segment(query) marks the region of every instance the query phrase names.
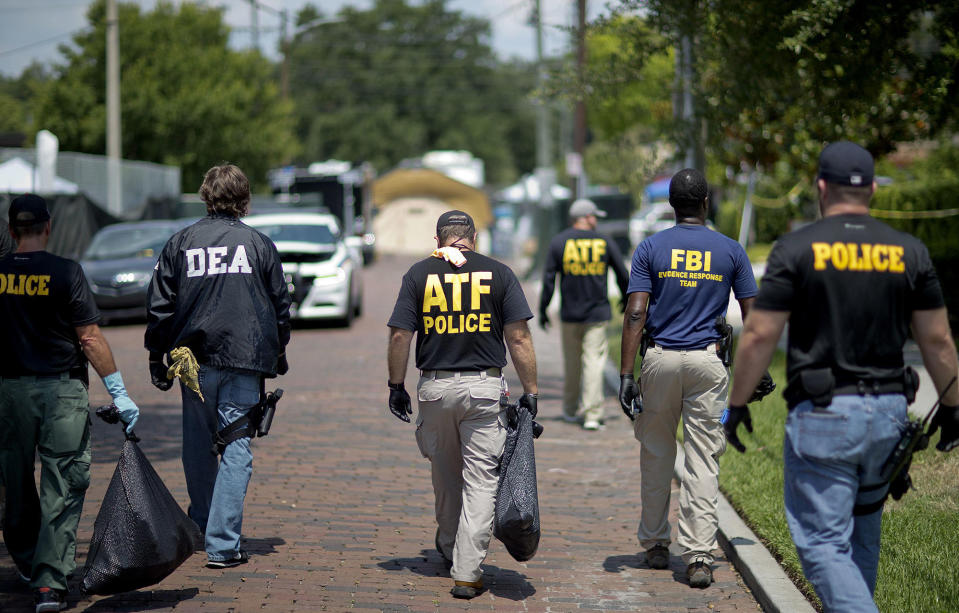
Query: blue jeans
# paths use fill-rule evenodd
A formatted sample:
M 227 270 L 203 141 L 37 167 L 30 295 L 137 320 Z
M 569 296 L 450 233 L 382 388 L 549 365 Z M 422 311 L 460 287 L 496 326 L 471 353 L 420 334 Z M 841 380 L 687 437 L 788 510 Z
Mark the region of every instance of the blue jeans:
M 889 485 L 860 493 L 860 488 L 879 484 L 880 469 L 901 437 L 908 419 L 905 398 L 898 394 L 876 396 L 836 396 L 828 408 L 815 409 L 810 401 L 802 402 L 791 411 L 786 422 L 784 448 L 784 498 L 787 521 L 806 577 L 813 585 L 826 611 L 857 612 L 878 612 L 873 600 L 879 559 L 882 509 L 866 515 L 853 515 L 853 505 L 874 502 L 886 495 Z
M 212 449 L 214 433 L 244 415 L 260 400 L 260 375 L 251 373 L 200 365 L 199 380 L 204 401 L 193 391 L 181 384 L 183 404 L 183 443 L 182 458 L 190 502 L 189 515 L 205 533 L 205 548 L 209 559 L 219 561 L 237 557 L 240 547 L 243 505 L 252 471 L 253 459 L 250 438 L 242 438 L 230 443 L 225 449 L 219 461 Z

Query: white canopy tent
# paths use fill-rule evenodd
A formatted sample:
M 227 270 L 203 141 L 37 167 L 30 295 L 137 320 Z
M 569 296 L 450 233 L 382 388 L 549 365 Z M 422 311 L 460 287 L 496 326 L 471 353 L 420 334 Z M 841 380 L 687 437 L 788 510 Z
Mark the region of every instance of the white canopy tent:
M 39 191 L 39 180 L 35 166 L 18 157 L 15 157 L 5 162 L 0 164 L 0 193 L 10 193 L 15 194 Z M 77 194 L 79 189 L 77 184 L 60 177 L 54 177 L 52 193 L 63 194 Z

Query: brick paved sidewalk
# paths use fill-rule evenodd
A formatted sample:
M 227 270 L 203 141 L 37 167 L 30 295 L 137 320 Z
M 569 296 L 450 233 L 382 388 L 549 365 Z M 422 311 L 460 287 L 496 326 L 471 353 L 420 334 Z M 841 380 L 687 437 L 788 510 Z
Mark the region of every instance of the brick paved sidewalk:
M 403 272 L 412 260 L 381 260 L 365 271 L 366 290 L 364 314 L 349 331 L 325 326 L 296 330 L 289 352 L 292 371 L 277 384 L 286 389 L 271 436 L 255 442 L 255 468 L 245 511 L 244 546 L 251 554 L 250 564 L 229 570 L 206 570 L 204 554 L 197 554 L 155 588 L 115 596 L 80 598 L 75 578 L 71 586 L 70 611 L 436 611 L 459 610 L 539 611 L 609 610 L 620 611 L 756 611 L 758 607 L 720 551 L 714 568 L 716 583 L 706 590 L 689 589 L 681 559 L 673 555 L 669 570 L 649 570 L 636 538 L 639 496 L 639 449 L 613 398 L 608 399 L 608 426 L 594 433 L 560 421 L 561 361 L 558 332 L 533 331 L 540 372 L 540 419 L 547 431 L 536 443 L 543 534 L 536 558 L 517 564 L 494 538 L 484 569 L 488 591 L 472 601 L 454 600 L 449 593 L 452 582 L 433 546 L 433 502 L 428 463 L 416 449 L 412 426 L 394 419 L 386 407 L 386 322 Z M 187 501 L 180 460 L 180 414 L 178 394 L 160 392 L 149 386 L 141 325 L 105 328 L 134 399 L 140 404 L 142 448 L 184 509 Z M 95 423 L 93 479 L 81 521 L 77 560 L 83 566 L 94 520 L 123 441 L 119 429 Z M 0 611 L 32 611 L 31 593 L 19 584 L 7 552 L 0 545 Z M 97 381 L 90 387 L 93 406 L 109 399 Z M 536 288 L 527 288 L 527 299 L 535 306 Z M 412 366 L 407 387 L 416 385 Z M 519 390 L 511 367 L 511 383 Z M 675 518 L 675 488 L 671 523 Z

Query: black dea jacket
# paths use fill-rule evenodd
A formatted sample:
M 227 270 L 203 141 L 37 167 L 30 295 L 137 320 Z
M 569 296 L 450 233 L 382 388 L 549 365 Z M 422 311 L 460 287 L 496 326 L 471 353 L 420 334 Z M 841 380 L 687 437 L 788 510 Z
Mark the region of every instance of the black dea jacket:
M 269 238 L 233 217 L 215 215 L 203 219 L 179 232 L 168 241 L 159 258 L 148 292 L 148 320 L 144 345 L 149 351 L 166 353 L 179 346 L 189 347 L 201 364 L 217 367 L 256 371 L 269 376 L 276 375 L 277 360 L 290 338 L 289 312 L 291 300 L 276 248 Z

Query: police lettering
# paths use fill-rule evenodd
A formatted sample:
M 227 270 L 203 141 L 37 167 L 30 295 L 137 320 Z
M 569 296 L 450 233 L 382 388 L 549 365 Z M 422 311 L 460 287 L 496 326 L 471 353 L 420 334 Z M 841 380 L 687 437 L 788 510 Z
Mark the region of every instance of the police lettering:
M 894 245 L 859 243 L 847 243 L 835 242 L 831 244 L 823 242 L 816 242 L 811 245 L 814 257 L 814 270 L 826 270 L 829 265 L 837 270 L 886 272 L 900 274 L 905 273 L 904 246 Z
M 606 240 L 598 238 L 588 238 L 574 239 L 570 238 L 565 242 L 563 257 L 563 273 L 569 275 L 606 275 L 606 262 L 602 259 L 606 252 Z
M 49 296 L 49 289 L 50 275 L 31 275 L 9 273 L 5 274 L 0 274 L 0 294 L 36 296 Z
M 252 269 L 249 264 L 245 248 L 242 244 L 237 246 L 232 258 L 228 258 L 229 254 L 229 248 L 224 246 L 218 246 L 188 249 L 185 252 L 187 267 L 187 277 L 197 277 L 206 275 L 229 274 L 241 273 L 246 274 L 252 274 Z
M 477 271 L 469 273 L 445 273 L 441 281 L 440 274 L 429 274 L 426 280 L 422 311 L 424 333 L 453 334 L 468 332 L 489 332 L 491 328 L 491 314 L 480 312 L 482 295 L 490 293 L 490 282 L 492 278 L 492 271 Z M 432 314 L 434 309 L 441 313 L 437 315 Z M 463 313 L 464 309 L 472 312 Z M 468 285 L 468 289 L 463 288 Z

